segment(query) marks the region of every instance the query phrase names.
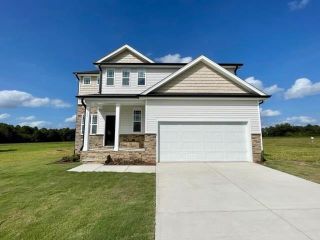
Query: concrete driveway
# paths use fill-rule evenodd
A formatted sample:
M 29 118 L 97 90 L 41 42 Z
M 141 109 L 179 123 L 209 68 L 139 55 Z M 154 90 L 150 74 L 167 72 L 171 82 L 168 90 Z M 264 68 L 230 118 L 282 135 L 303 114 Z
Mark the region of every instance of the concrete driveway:
M 253 163 L 167 163 L 157 165 L 157 196 L 156 219 L 156 240 L 240 240 L 295 240 L 320 239 L 320 185 Z

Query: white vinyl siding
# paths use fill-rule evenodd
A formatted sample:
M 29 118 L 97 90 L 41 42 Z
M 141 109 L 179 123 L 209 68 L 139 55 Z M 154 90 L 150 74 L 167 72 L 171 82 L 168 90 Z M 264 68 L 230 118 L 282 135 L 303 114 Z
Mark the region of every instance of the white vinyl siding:
M 141 110 L 141 132 L 138 133 L 145 133 L 144 132 L 145 121 L 144 110 L 144 106 L 127 106 L 123 105 L 125 106 L 120 106 L 120 134 L 136 134 L 137 132 L 133 132 L 133 114 L 134 110 Z M 99 109 L 97 113 L 98 117 L 98 127 L 97 134 L 104 134 L 105 132 L 105 118 L 107 113 L 115 113 L 115 106 L 106 106 Z
M 260 121 L 260 115 L 258 105 L 258 101 L 254 100 L 178 100 L 148 99 L 146 103 L 146 107 L 145 111 L 147 112 L 146 121 L 146 133 L 158 133 L 158 121 L 164 120 L 173 121 L 216 121 L 248 121 L 250 131 L 257 134 L 261 134 Z
M 142 92 L 176 71 L 179 68 L 145 68 L 146 76 L 146 85 L 138 85 L 138 68 L 130 67 L 130 87 L 123 87 L 122 82 L 122 68 L 114 68 L 114 87 L 107 86 L 107 68 L 103 68 L 102 83 L 102 94 L 137 94 Z

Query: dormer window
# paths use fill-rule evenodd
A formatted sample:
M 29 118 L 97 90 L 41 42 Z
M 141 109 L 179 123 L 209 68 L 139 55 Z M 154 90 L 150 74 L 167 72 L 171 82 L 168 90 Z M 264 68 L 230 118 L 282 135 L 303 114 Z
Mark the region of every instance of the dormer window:
M 113 86 L 114 84 L 114 69 L 107 69 L 107 85 L 109 86 Z
M 83 77 L 83 84 L 86 85 L 90 85 L 91 83 L 91 77 L 90 76 L 87 76 Z
M 139 71 L 138 69 L 138 85 L 140 86 L 144 86 L 146 83 L 146 73 L 144 69 L 140 69 Z
M 130 82 L 130 71 L 127 69 L 126 69 L 122 71 L 122 85 L 125 86 L 129 86 Z

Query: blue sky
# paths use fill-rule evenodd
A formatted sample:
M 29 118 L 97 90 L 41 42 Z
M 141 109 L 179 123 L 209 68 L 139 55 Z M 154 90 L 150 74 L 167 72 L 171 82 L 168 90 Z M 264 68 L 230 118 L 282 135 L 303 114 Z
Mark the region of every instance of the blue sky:
M 21 123 L 36 126 L 56 127 L 73 126 L 72 121 L 67 119 L 75 114 L 77 82 L 72 71 L 94 69 L 92 62 L 126 43 L 153 59 L 160 58 L 169 54 L 178 54 L 182 57 L 196 57 L 202 54 L 218 62 L 240 62 L 245 65 L 237 72 L 240 77 L 273 93 L 273 97 L 262 105 L 263 126 L 286 121 L 296 124 L 320 124 L 320 27 L 320 1 L 306 0 L 240 1 L 241 0 L 217 1 L 92 1 L 26 1 L 2 0 L 0 14 L 0 121 L 13 124 Z

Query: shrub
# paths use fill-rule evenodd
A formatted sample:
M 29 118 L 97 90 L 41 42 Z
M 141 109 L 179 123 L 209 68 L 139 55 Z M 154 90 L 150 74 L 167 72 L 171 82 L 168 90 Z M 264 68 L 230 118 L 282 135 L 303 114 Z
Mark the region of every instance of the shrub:
M 64 163 L 71 162 L 79 162 L 80 160 L 80 155 L 78 154 L 72 154 L 74 155 L 65 156 L 61 158 L 58 162 Z

